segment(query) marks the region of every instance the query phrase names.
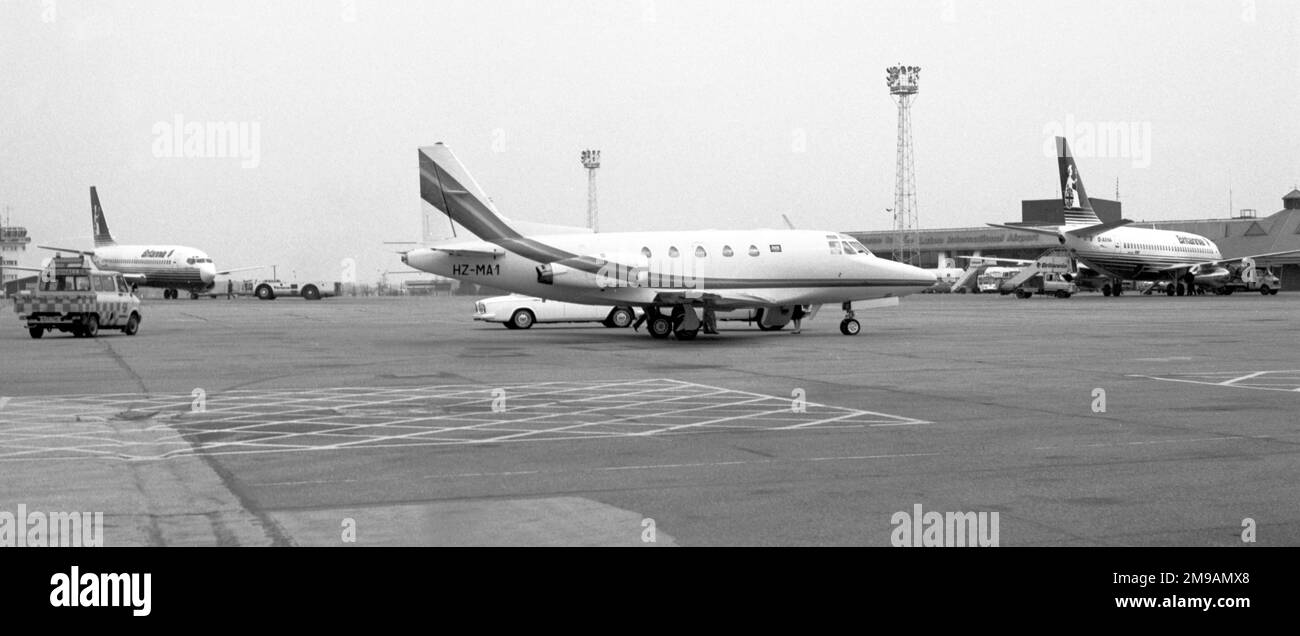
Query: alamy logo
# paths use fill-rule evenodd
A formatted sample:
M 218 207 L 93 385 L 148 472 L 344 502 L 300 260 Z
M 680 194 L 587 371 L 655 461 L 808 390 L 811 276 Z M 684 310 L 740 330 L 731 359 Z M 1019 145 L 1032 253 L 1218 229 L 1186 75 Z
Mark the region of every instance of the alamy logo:
M 109 573 L 103 574 L 91 572 L 81 573 L 79 566 L 73 565 L 68 573 L 55 573 L 50 580 L 52 588 L 49 599 L 52 607 L 132 607 L 134 616 L 148 616 L 151 612 L 151 573 Z
M 238 158 L 243 160 L 240 164 L 245 170 L 260 166 L 260 122 L 211 121 L 207 122 L 185 121 L 181 114 L 176 114 L 172 122 L 160 121 L 153 125 L 152 132 L 155 137 L 152 146 L 153 156 L 160 158 Z
M 25 504 L 19 504 L 16 514 L 6 511 L 0 511 L 0 547 L 103 547 L 103 512 L 46 512 L 34 511 L 29 513 Z
M 891 518 L 891 525 L 895 526 L 891 534 L 891 546 L 899 547 L 999 547 L 999 512 L 923 512 L 922 504 L 914 504 L 912 513 L 901 511 L 894 513 Z

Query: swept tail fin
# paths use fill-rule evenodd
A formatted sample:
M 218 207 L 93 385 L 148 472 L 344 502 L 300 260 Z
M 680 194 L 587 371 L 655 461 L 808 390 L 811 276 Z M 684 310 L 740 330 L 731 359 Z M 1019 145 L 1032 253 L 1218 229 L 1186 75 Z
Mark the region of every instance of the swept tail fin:
M 446 215 L 456 224 L 484 240 L 491 241 L 521 238 L 521 234 L 502 218 L 488 197 L 448 147 L 440 143 L 419 149 L 420 192 L 422 199 Z
M 1094 212 L 1086 192 L 1082 178 L 1071 152 L 1067 140 L 1063 137 L 1056 137 L 1059 183 L 1064 211 L 1065 225 L 1070 226 L 1087 226 L 1099 224 L 1100 220 Z
M 90 191 L 92 214 L 92 221 L 95 247 L 100 247 L 116 245 L 116 242 L 109 231 L 95 185 L 91 186 Z

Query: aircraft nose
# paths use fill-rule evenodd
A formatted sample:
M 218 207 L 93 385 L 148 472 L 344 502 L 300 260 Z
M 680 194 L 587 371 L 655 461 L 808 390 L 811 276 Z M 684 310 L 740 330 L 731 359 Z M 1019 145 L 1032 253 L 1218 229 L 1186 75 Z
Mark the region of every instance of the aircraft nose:
M 216 276 L 215 264 L 211 263 L 204 263 L 199 266 L 199 270 L 201 279 L 204 283 L 212 283 Z

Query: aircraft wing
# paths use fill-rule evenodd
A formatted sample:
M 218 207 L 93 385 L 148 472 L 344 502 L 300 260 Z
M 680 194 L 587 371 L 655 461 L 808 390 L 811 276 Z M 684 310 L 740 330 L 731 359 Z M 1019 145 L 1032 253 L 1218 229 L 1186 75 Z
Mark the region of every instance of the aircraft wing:
M 59 252 L 66 252 L 90 256 L 94 255 L 93 251 L 89 251 L 70 248 L 55 247 L 51 246 L 38 245 L 38 249 L 44 249 Z
M 957 258 L 972 260 L 972 265 L 981 264 L 985 264 L 994 262 L 1003 263 L 1010 263 L 1018 265 L 1033 265 L 1036 261 L 1030 260 L 1005 258 L 1001 258 L 978 256 L 958 256 Z
M 1161 272 L 1175 270 L 1184 269 L 1201 266 L 1212 266 L 1238 262 L 1244 259 L 1260 260 L 1276 257 L 1300 255 L 1300 250 L 1286 250 L 1288 251 L 1273 252 L 1261 254 L 1242 256 L 1212 261 L 1205 261 L 1184 263 L 1168 266 L 1160 269 Z
M 17 266 L 11 266 L 5 266 L 1 269 L 7 270 L 5 271 L 12 270 L 34 272 L 38 272 L 45 271 L 41 268 L 33 268 Z
M 268 266 L 250 266 L 252 267 L 247 267 L 228 269 L 215 272 L 216 275 L 228 275 L 232 273 L 244 271 L 248 271 L 266 268 Z
M 1084 237 L 1094 236 L 1119 227 L 1133 223 L 1129 220 L 1121 219 L 1117 221 L 1108 222 L 1086 226 L 1081 228 L 1067 231 L 1065 233 L 1071 236 L 1083 238 Z
M 1019 226 L 989 223 L 987 225 L 998 228 L 1028 232 L 1052 236 L 1061 236 L 1059 231 L 1056 227 L 1033 226 Z
M 744 293 L 725 295 L 697 290 L 674 290 L 668 291 L 662 291 L 656 294 L 656 302 L 662 304 L 681 304 L 705 300 L 710 301 L 715 305 L 738 308 L 772 306 L 777 304 L 775 299 Z

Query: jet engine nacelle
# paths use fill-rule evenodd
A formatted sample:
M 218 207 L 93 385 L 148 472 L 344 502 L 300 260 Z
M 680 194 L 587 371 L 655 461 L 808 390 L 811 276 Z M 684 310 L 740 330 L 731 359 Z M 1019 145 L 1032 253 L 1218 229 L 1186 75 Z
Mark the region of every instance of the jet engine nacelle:
M 1213 266 L 1215 267 L 1203 267 L 1197 268 L 1192 271 L 1193 279 L 1194 284 L 1206 287 L 1215 288 L 1223 287 L 1232 277 L 1232 272 L 1224 267 Z
M 536 267 L 537 275 L 537 281 L 542 284 L 551 285 L 555 284 L 557 278 L 569 276 L 578 271 L 568 266 L 557 264 L 543 264 Z
M 793 312 L 793 307 L 788 306 L 774 307 L 770 306 L 763 308 L 761 316 L 758 321 L 761 326 L 771 328 L 779 328 L 790 322 Z

